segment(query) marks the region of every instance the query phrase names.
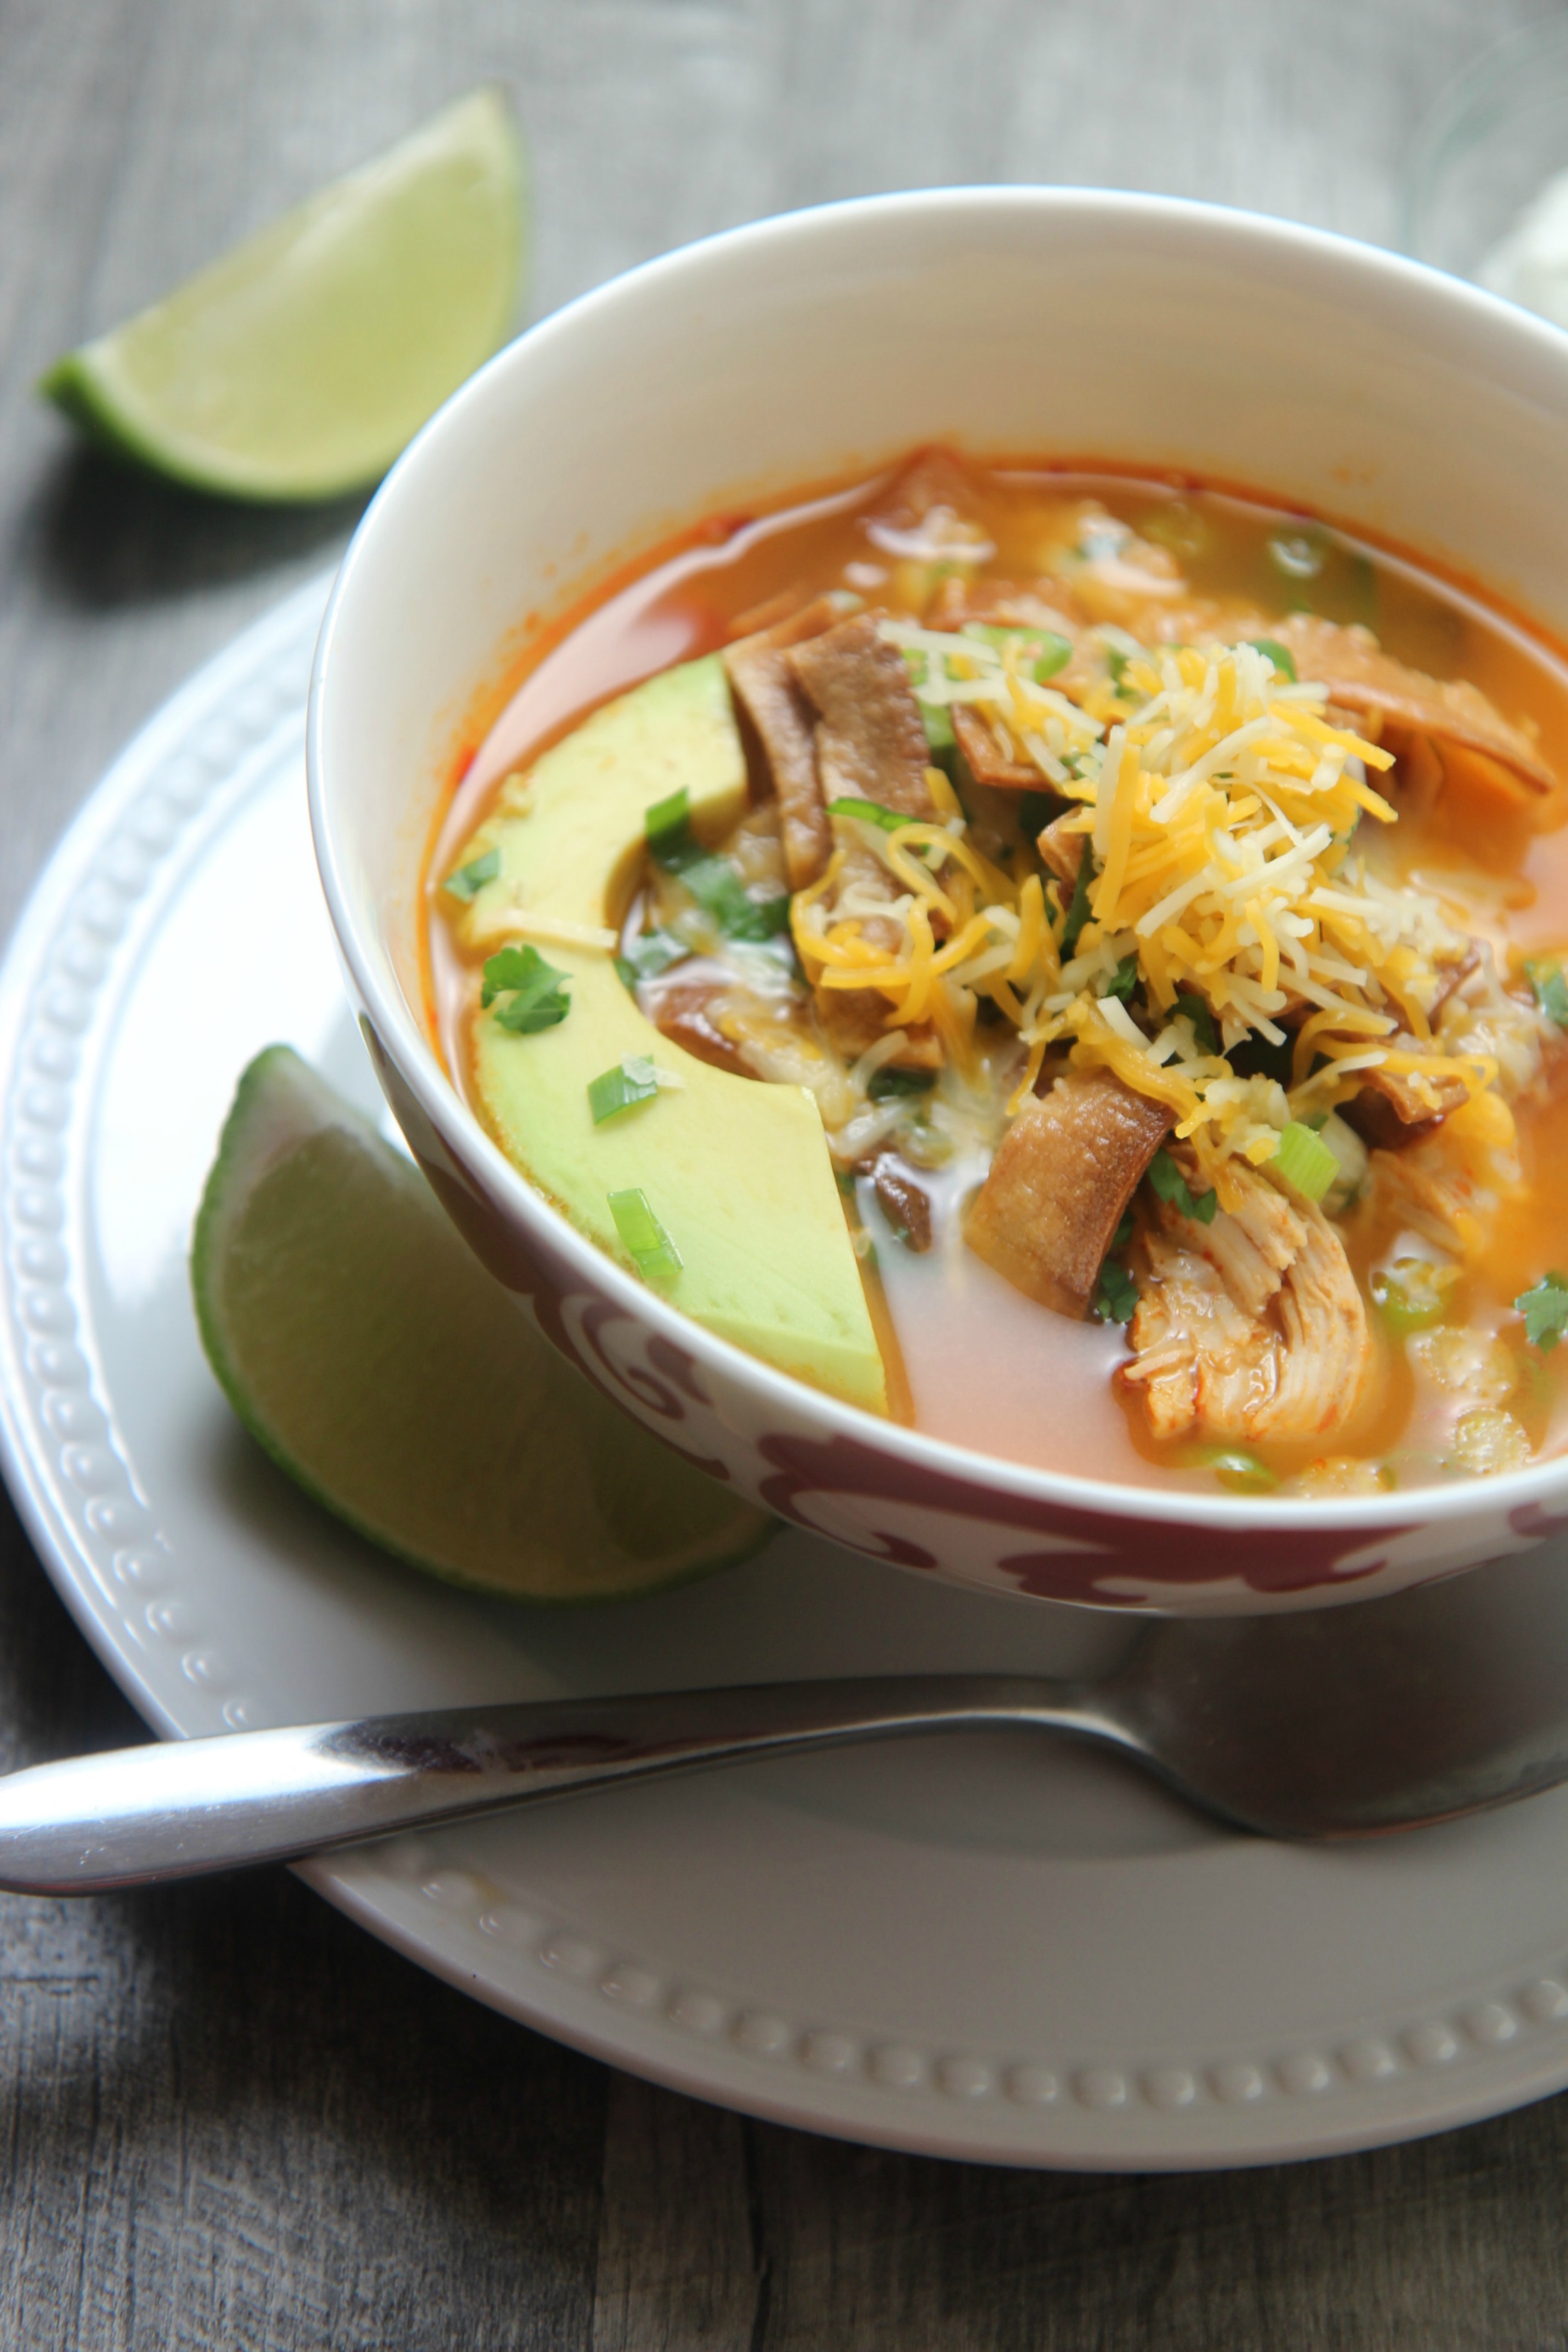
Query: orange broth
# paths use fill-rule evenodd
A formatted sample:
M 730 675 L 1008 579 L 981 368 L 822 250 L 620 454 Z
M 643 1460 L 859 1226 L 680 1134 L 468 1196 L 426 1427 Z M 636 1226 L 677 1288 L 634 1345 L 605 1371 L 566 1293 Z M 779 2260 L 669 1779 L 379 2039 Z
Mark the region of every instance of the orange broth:
M 737 634 L 736 622 L 784 597 L 847 589 L 879 610 L 918 618 L 931 590 L 925 566 L 894 560 L 868 540 L 866 516 L 888 478 L 821 488 L 765 513 L 720 515 L 647 552 L 578 602 L 525 650 L 507 698 L 443 813 L 426 862 L 429 1025 L 451 1076 L 469 1100 L 462 1016 L 469 980 L 438 907 L 437 886 L 488 807 L 497 785 L 607 699 L 663 668 L 719 648 Z M 1546 635 L 1473 589 L 1403 551 L 1237 490 L 1149 478 L 1102 465 L 1016 462 L 976 474 L 977 514 L 996 551 L 974 576 L 1027 579 L 1053 518 L 1085 499 L 1174 555 L 1192 591 L 1372 627 L 1387 653 L 1439 678 L 1467 678 L 1531 733 L 1559 777 L 1568 777 L 1568 661 Z M 1139 1403 L 1118 1398 L 1110 1376 L 1128 1350 L 1121 1326 L 1068 1320 L 1035 1304 L 967 1251 L 917 1259 L 881 1231 L 868 1285 L 883 1348 L 905 1416 L 933 1435 L 1027 1464 L 1137 1484 L 1210 1486 L 1215 1471 L 1188 1446 L 1154 1444 Z M 1463 905 L 1466 929 L 1490 939 L 1502 971 L 1517 971 L 1522 955 L 1568 943 L 1568 796 L 1561 791 L 1543 810 L 1477 789 L 1444 791 L 1426 817 L 1401 817 L 1398 866 Z M 1568 1409 L 1557 1356 L 1526 1349 L 1512 1299 L 1551 1267 L 1568 1265 L 1568 1095 L 1516 1107 L 1527 1195 L 1509 1209 L 1465 1274 L 1455 1319 L 1502 1337 L 1527 1360 L 1519 1412 L 1538 1454 L 1568 1444 Z M 1335 1454 L 1397 1458 L 1398 1483 L 1439 1475 L 1446 1425 L 1464 1401 L 1420 1403 L 1404 1352 L 1371 1313 L 1377 1364 L 1356 1419 L 1335 1437 Z M 1364 1295 L 1372 1269 L 1399 1254 L 1400 1235 L 1352 1208 L 1339 1229 Z M 1286 1477 L 1304 1465 L 1313 1447 L 1257 1448 L 1266 1475 Z

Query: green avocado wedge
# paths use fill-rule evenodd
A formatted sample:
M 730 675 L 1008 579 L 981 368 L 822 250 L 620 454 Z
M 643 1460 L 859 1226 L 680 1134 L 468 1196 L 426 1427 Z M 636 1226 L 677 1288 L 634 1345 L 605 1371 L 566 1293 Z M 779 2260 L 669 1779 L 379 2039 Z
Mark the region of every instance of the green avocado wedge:
M 432 413 L 501 342 L 515 322 L 523 258 L 523 156 L 518 130 L 503 93 L 484 88 L 456 104 L 373 163 L 336 182 L 195 276 L 159 303 L 57 362 L 38 388 L 94 440 L 189 486 L 247 501 L 326 500 L 375 482 Z
M 776 1524 L 626 1418 L 559 1356 L 468 1250 L 418 1172 L 288 1047 L 271 1046 L 244 1072 L 195 1223 L 190 1274 L 201 1338 L 214 1370 L 239 1420 L 288 1475 L 349 1525 L 407 1563 L 449 1580 L 532 1602 L 583 1602 L 641 1594 L 731 1565 L 758 1550 Z
M 570 1011 L 531 1034 L 507 1028 L 499 1005 L 474 1012 L 472 1077 L 489 1124 L 516 1164 L 604 1251 L 635 1268 L 626 1200 L 638 1195 L 669 1246 L 643 1256 L 651 1285 L 699 1324 L 784 1371 L 871 1412 L 887 1412 L 886 1377 L 817 1108 L 805 1088 L 750 1079 L 700 1061 L 655 1030 L 603 949 L 552 943 L 547 925 L 615 931 L 641 866 L 647 809 L 684 788 L 696 836 L 711 844 L 730 829 L 745 807 L 745 759 L 721 659 L 711 655 L 665 672 L 603 708 L 503 789 L 494 814 L 464 848 L 461 873 L 487 876 L 452 919 L 469 948 L 503 944 L 510 920 L 539 916 L 541 951 L 564 978 Z M 595 1118 L 590 1087 L 628 1060 L 652 1064 L 666 1083 L 616 1116 Z

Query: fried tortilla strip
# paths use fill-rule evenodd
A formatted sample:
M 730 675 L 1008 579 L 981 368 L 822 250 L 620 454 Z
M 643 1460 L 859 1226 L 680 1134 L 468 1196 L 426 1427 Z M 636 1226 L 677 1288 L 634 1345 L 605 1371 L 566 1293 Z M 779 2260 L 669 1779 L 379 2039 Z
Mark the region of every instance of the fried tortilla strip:
M 1226 1443 L 1326 1437 L 1350 1420 L 1363 1394 L 1373 1358 L 1364 1308 L 1338 1235 L 1315 1204 L 1284 1195 L 1266 1176 L 1233 1162 L 1224 1189 L 1231 1202 L 1205 1227 L 1162 1202 L 1155 1224 L 1143 1235 L 1140 1304 L 1129 1333 L 1136 1356 L 1116 1374 L 1120 1386 L 1142 1394 L 1152 1435 L 1164 1440 L 1194 1433 Z
M 892 898 L 896 887 L 873 849 L 854 835 L 853 825 L 844 825 L 833 911 L 836 915 L 848 898 L 850 918 L 859 923 L 862 938 L 880 953 L 896 957 L 905 942 L 901 922 L 865 909 Z M 889 1002 L 878 989 L 830 989 L 818 979 L 814 991 L 818 1017 L 829 1043 L 847 1063 L 853 1063 L 887 1033 L 893 1012 Z M 933 1070 L 942 1066 L 941 1045 L 928 1023 L 908 1029 L 906 1045 L 896 1057 L 896 1066 Z
M 867 517 L 874 541 L 893 534 L 918 533 L 934 513 L 963 519 L 971 518 L 982 497 L 977 481 L 957 453 L 938 445 L 919 450 L 894 477 Z
M 1359 1073 L 1361 1092 L 1342 1108 L 1342 1115 L 1372 1149 L 1399 1150 L 1433 1132 L 1445 1118 L 1468 1099 L 1470 1090 L 1464 1081 L 1451 1074 L 1435 1075 L 1422 1081 L 1415 1073 L 1372 1067 Z M 1420 1055 L 1422 1043 L 1408 1032 L 1399 1032 L 1379 1043 L 1402 1053 Z
M 824 801 L 845 797 L 868 800 L 909 816 L 929 821 L 937 814 L 927 780 L 930 752 L 905 663 L 896 649 L 882 642 L 870 617 L 861 614 L 792 649 L 785 657 L 811 708 L 820 715 L 814 738 L 817 772 Z M 816 984 L 817 1009 L 830 1043 L 851 1062 L 886 1032 L 890 1007 L 876 990 L 833 990 Z M 864 908 L 898 896 L 897 885 L 873 852 L 858 840 L 846 838 L 832 913 L 851 891 Z M 863 910 L 857 916 L 867 941 L 893 956 L 903 947 L 902 926 Z M 929 1029 L 911 1032 L 909 1049 L 899 1057 L 903 1066 L 933 1067 L 941 1064 L 940 1047 Z
M 731 644 L 723 653 L 725 669 L 737 703 L 754 730 L 768 766 L 778 806 L 790 889 L 805 888 L 824 872 L 834 843 L 818 776 L 814 740 L 815 713 L 786 660 L 788 650 L 835 627 L 838 617 L 831 601 L 822 596 L 789 616 Z
M 786 656 L 790 669 L 819 718 L 815 742 L 823 799 L 858 796 L 912 818 L 930 820 L 936 814 L 927 779 L 930 751 L 903 656 L 879 637 L 875 619 L 862 613 L 795 646 Z
M 1081 830 L 1067 830 L 1068 813 L 1064 813 L 1043 829 L 1037 837 L 1037 847 L 1042 861 L 1069 893 L 1075 888 L 1089 835 Z
M 957 745 L 976 783 L 1017 792 L 1045 789 L 1045 779 L 1032 762 L 1013 758 L 1013 745 L 1004 747 L 994 726 L 973 705 L 951 705 L 950 713 Z
M 1397 749 L 1402 737 L 1422 736 L 1494 761 L 1536 795 L 1554 792 L 1558 779 L 1528 736 L 1506 720 L 1484 694 L 1466 681 L 1438 681 L 1385 655 L 1371 632 L 1359 625 L 1342 626 L 1306 614 L 1268 625 L 1268 635 L 1291 651 L 1300 678 L 1324 684 L 1335 707 L 1363 716 L 1374 713 L 1383 722 L 1390 749 Z
M 721 1029 L 710 1012 L 716 999 L 721 999 L 731 983 L 731 976 L 720 966 L 695 961 L 641 983 L 637 992 L 639 1003 L 660 1033 L 700 1060 L 737 1075 L 753 1076 L 738 1045 Z
M 1108 1070 L 1064 1075 L 1045 1097 L 1028 1103 L 1010 1126 L 966 1217 L 965 1236 L 970 1246 L 1025 1295 L 1061 1314 L 1080 1318 L 1088 1310 L 1112 1237 L 1133 1192 L 1173 1122 L 1170 1108 L 1133 1091 Z

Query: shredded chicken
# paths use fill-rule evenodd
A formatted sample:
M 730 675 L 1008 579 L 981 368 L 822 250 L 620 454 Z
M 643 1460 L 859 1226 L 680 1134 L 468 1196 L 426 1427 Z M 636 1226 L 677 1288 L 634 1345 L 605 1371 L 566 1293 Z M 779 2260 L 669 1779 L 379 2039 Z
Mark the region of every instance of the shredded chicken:
M 1233 1166 L 1226 1187 L 1231 1202 L 1205 1228 L 1165 1202 L 1140 1244 L 1144 1260 L 1140 1303 L 1130 1330 L 1136 1357 L 1117 1374 L 1123 1386 L 1142 1391 L 1152 1433 L 1162 1440 L 1194 1433 L 1224 1441 L 1304 1440 L 1330 1435 L 1350 1420 L 1363 1393 L 1373 1358 L 1364 1309 L 1339 1236 L 1315 1205 L 1287 1196 L 1249 1167 Z
M 969 1210 L 964 1233 L 970 1246 L 1024 1294 L 1066 1316 L 1083 1317 L 1094 1294 L 1105 1255 L 1125 1209 L 1173 1121 L 1169 1108 L 1131 1089 L 1108 1070 L 1065 1075 L 1046 1096 L 1026 1105 L 1004 1136 L 987 1177 Z

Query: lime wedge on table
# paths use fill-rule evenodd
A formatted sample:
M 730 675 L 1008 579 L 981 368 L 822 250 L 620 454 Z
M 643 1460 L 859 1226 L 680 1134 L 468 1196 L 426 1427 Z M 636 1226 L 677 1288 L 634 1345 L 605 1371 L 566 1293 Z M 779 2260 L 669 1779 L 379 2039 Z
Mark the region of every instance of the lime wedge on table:
M 515 318 L 522 257 L 521 148 L 504 95 L 487 88 L 453 106 L 376 161 L 340 180 L 190 279 L 163 301 L 58 362 L 40 388 L 94 436 L 185 483 L 241 499 L 286 501 L 327 499 L 376 480 L 427 417 L 502 341 Z
M 564 1601 L 629 1595 L 687 1579 L 750 1555 L 775 1524 L 660 1444 L 607 1402 L 533 1330 L 515 1301 L 477 1263 L 417 1171 L 287 1046 L 272 1046 L 244 1072 L 196 1219 L 190 1264 L 198 1322 L 209 1360 L 238 1417 L 280 1465 L 329 1508 L 391 1552 L 439 1576 L 530 1600 Z

